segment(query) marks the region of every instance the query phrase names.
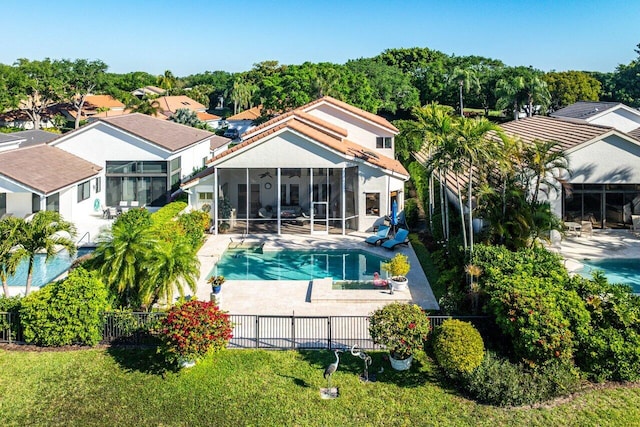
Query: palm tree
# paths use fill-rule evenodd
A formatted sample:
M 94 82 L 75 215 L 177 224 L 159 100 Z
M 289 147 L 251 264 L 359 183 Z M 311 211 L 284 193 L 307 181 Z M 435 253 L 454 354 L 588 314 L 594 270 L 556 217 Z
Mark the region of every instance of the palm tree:
M 9 276 L 14 275 L 21 259 L 25 257 L 25 252 L 18 244 L 18 237 L 21 223 L 19 218 L 11 217 L 0 220 L 0 279 L 5 297 L 9 297 L 9 290 L 7 281 Z
M 462 119 L 461 125 L 457 128 L 457 132 L 460 156 L 458 158 L 466 159 L 466 166 L 468 169 L 468 193 L 467 197 L 468 209 L 469 247 L 471 252 L 473 252 L 473 208 L 472 204 L 473 190 L 473 177 L 474 167 L 494 160 L 500 157 L 501 150 L 499 144 L 494 140 L 488 137 L 489 132 L 495 132 L 500 138 L 505 139 L 504 134 L 499 126 L 482 117 L 477 119 Z
M 539 196 L 541 192 L 547 196 L 552 191 L 559 191 L 557 185 L 565 174 L 571 173 L 565 152 L 561 150 L 558 143 L 554 141 L 548 141 L 534 140 L 532 144 L 525 146 L 523 150 L 523 185 L 530 189 L 531 199 L 533 205 L 537 204 Z M 532 182 L 532 189 L 530 186 Z
M 500 110 L 504 110 L 510 105 L 512 105 L 514 117 L 515 121 L 519 119 L 519 108 L 521 100 L 521 93 L 525 86 L 525 79 L 521 76 L 516 76 L 509 79 L 500 79 L 496 84 L 496 98 L 497 96 L 496 108 Z
M 177 79 L 176 78 L 170 70 L 166 70 L 163 75 L 158 76 L 157 80 L 157 84 L 162 88 L 168 90 L 172 89 L 176 84 L 177 83 Z
M 126 108 L 130 110 L 135 113 L 139 113 L 156 117 L 160 111 L 161 106 L 159 102 L 155 99 L 147 98 L 146 97 L 139 101 L 137 99 L 133 98 Z
M 533 107 L 534 103 L 541 106 L 545 109 L 551 103 L 551 96 L 548 89 L 547 83 L 540 77 L 535 75 L 525 80 L 524 90 L 525 90 L 527 98 L 527 117 L 533 117 Z
M 174 291 L 176 288 L 181 298 L 185 296 L 185 285 L 194 294 L 197 290 L 197 282 L 200 272 L 199 268 L 200 263 L 191 244 L 185 238 L 175 238 L 169 241 L 164 241 L 155 247 L 146 266 L 149 274 L 144 283 L 146 287 L 141 290 L 141 301 L 146 308 L 161 300 L 170 305 L 173 300 Z
M 94 261 L 100 272 L 106 285 L 111 289 L 114 294 L 118 295 L 120 304 L 124 306 L 138 306 L 141 301 L 140 285 L 145 279 L 145 275 L 149 273 L 145 266 L 158 242 L 147 224 L 140 221 L 131 221 L 123 216 L 113 224 L 112 229 L 99 236 L 99 243 L 94 256 Z
M 231 98 L 234 103 L 234 114 L 237 114 L 238 110 L 238 107 L 243 108 L 247 107 L 251 102 L 254 94 L 258 87 L 247 82 L 241 78 L 236 78 L 234 81 L 232 90 L 231 94 Z
M 65 221 L 59 213 L 54 211 L 38 211 L 29 222 L 22 219 L 17 219 L 18 235 L 20 252 L 24 258 L 28 258 L 28 272 L 25 292 L 25 296 L 29 294 L 32 283 L 34 262 L 37 254 L 44 252 L 46 262 L 61 249 L 66 249 L 71 256 L 75 255 L 77 249 L 75 243 L 72 239 L 76 236 L 76 231 L 75 227 L 72 223 Z
M 473 68 L 467 67 L 468 68 L 455 67 L 448 80 L 449 84 L 455 83 L 459 90 L 460 116 L 464 117 L 463 91 L 467 93 L 472 92 L 478 93 L 481 89 L 480 82 L 476 72 Z

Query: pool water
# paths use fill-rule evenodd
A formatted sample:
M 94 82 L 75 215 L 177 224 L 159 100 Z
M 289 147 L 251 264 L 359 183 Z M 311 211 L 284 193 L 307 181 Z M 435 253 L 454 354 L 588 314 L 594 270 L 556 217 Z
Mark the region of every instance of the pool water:
M 389 261 L 388 259 L 360 250 L 296 250 L 264 251 L 260 248 L 248 249 L 227 249 L 212 271 L 210 275 L 223 275 L 228 280 L 309 280 L 330 277 L 334 280 L 372 280 L 374 272 L 381 272 L 381 263 Z
M 578 272 L 584 276 L 589 278 L 594 270 L 602 270 L 610 283 L 619 283 L 626 284 L 632 287 L 634 293 L 640 293 L 640 259 L 612 259 L 590 260 L 583 260 L 584 267 Z
M 75 257 L 70 257 L 66 250 L 61 251 L 54 256 L 50 258 L 48 262 L 44 262 L 45 258 L 45 254 L 37 254 L 34 263 L 32 285 L 34 287 L 40 287 L 49 283 L 69 269 L 72 263 L 77 258 L 95 250 L 92 248 L 79 248 Z M 8 277 L 8 286 L 26 286 L 28 267 L 28 260 L 24 259 L 19 265 L 15 274 Z

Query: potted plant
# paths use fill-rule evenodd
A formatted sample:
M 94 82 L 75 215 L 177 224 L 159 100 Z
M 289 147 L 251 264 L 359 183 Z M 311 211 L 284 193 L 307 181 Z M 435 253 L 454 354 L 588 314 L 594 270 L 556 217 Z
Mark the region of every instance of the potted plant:
M 414 304 L 398 303 L 391 303 L 373 312 L 369 317 L 369 331 L 374 343 L 383 345 L 389 350 L 392 367 L 397 370 L 409 370 L 415 352 L 422 350 L 431 328 L 429 319 L 424 311 L 418 306 Z
M 217 275 L 219 276 L 211 276 L 207 281 L 212 287 L 212 291 L 215 295 L 216 294 L 220 293 L 222 284 L 226 281 L 225 277 L 221 275 Z
M 410 269 L 410 265 L 408 261 L 408 256 L 398 253 L 390 260 L 382 264 L 382 269 L 390 275 L 390 284 L 393 288 L 393 290 L 402 291 L 408 289 L 408 280 L 406 276 Z

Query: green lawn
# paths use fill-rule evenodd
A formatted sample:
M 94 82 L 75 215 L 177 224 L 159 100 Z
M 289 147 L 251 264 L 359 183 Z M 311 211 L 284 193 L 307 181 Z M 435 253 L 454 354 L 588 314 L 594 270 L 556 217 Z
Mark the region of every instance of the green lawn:
M 382 359 L 382 354 L 375 353 L 372 370 L 377 371 L 382 364 L 385 368 L 377 383 L 361 384 L 357 377 L 362 368 L 361 361 L 349 355 L 342 355 L 343 362 L 334 377 L 334 384 L 340 388 L 341 396 L 333 401 L 320 400 L 319 388 L 326 384 L 322 377 L 322 367 L 331 362 L 333 355 L 328 352 L 224 351 L 205 360 L 193 368 L 174 373 L 159 374 L 154 350 L 95 350 L 64 352 L 11 352 L 0 349 L 0 425 L 110 425 L 161 425 L 165 426 L 230 425 L 278 426 L 283 425 L 319 426 L 328 425 L 452 425 L 523 425 L 638 425 L 640 421 L 640 388 L 625 388 L 590 391 L 548 408 L 522 408 L 508 409 L 479 405 L 462 397 L 432 376 L 429 363 L 425 361 L 407 373 L 394 372 Z

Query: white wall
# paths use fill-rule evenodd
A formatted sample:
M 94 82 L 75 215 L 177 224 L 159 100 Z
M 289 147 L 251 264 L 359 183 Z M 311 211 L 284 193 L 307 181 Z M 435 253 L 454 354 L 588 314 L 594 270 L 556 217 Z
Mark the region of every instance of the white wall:
M 570 169 L 573 171 L 569 182 L 576 183 L 640 183 L 640 143 L 632 143 L 616 135 L 612 135 L 602 140 L 570 153 L 568 156 Z
M 359 186 L 358 199 L 359 231 L 371 231 L 373 226 L 382 223 L 384 217 L 390 214 L 391 201 L 390 200 L 390 193 L 394 191 L 400 192 L 398 199 L 398 212 L 404 210 L 404 193 L 402 192 L 404 187 L 404 181 L 390 176 L 384 173 L 379 169 L 363 164 L 359 166 Z M 367 215 L 366 210 L 366 193 L 380 193 L 380 211 L 378 216 Z
M 23 217 L 28 214 L 32 213 L 32 193 L 8 193 L 6 199 L 6 203 L 7 213 L 11 213 L 17 217 Z
M 174 158 L 181 157 L 181 168 L 182 178 L 191 175 L 193 172 L 194 168 L 200 169 L 203 165 L 203 158 L 210 159 L 210 143 L 208 139 L 206 142 L 195 145 L 174 154 L 168 160 L 173 160 Z
M 308 110 L 307 113 L 347 130 L 348 134 L 346 139 L 359 144 L 369 149 L 380 153 L 390 158 L 394 158 L 394 152 L 393 148 L 395 141 L 392 141 L 392 149 L 376 149 L 376 137 L 392 137 L 395 135 L 391 131 L 342 111 L 330 105 L 322 104 L 313 107 L 313 109 Z
M 623 109 L 617 109 L 607 113 L 593 120 L 588 120 L 590 124 L 603 125 L 613 127 L 621 131 L 626 133 L 639 127 L 640 127 L 640 111 L 637 115 Z

